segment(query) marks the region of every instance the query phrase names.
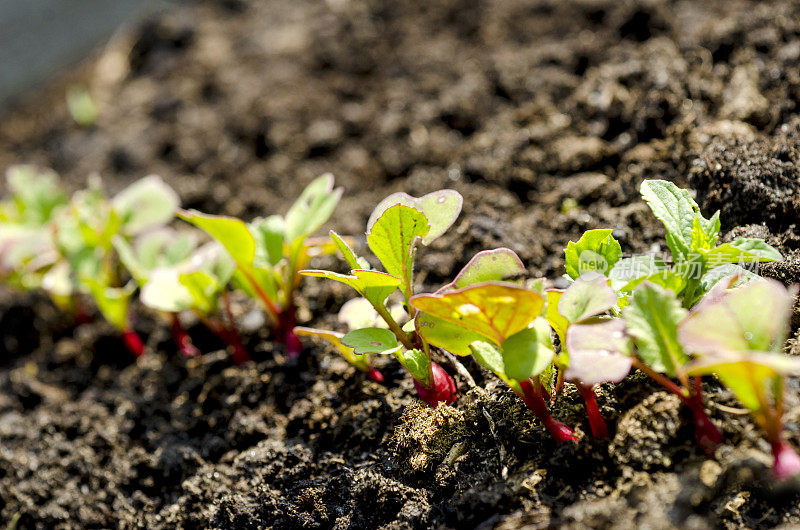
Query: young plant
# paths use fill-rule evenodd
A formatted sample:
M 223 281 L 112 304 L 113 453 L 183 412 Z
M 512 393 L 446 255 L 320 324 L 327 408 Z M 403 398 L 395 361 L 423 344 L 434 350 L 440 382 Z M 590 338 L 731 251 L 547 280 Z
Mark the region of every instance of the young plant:
M 595 385 L 608 382 L 619 382 L 627 376 L 632 364 L 630 341 L 625 334 L 625 324 L 620 318 L 613 318 L 606 315 L 617 305 L 617 294 L 608 286 L 609 280 L 597 272 L 585 272 L 566 290 L 551 289 L 546 291 L 547 299 L 546 319 L 560 338 L 561 352 L 555 360 L 559 370 L 559 382 L 566 380 L 575 384 L 584 400 L 592 434 L 597 438 L 605 438 L 609 436 L 607 425 L 599 410 L 594 390 Z
M 750 411 L 755 421 L 765 434 L 771 446 L 774 458 L 774 469 L 777 476 L 783 478 L 800 473 L 800 457 L 783 437 L 783 388 L 786 375 L 800 375 L 800 359 L 781 354 L 787 334 L 793 296 L 778 282 L 771 280 L 758 280 L 736 289 L 726 290 L 735 280 L 731 277 L 720 282 L 690 313 L 678 326 L 678 338 L 684 349 L 699 357 L 686 366 L 686 374 L 693 375 L 715 374 Z
M 545 300 L 540 292 L 502 280 L 522 274 L 526 270 L 514 252 L 508 249 L 501 248 L 477 253 L 451 283 L 432 294 L 421 294 L 412 298 L 411 303 L 419 311 L 416 316 L 416 327 L 424 340 L 457 355 L 472 355 L 480 365 L 494 373 L 519 395 L 557 442 L 575 441 L 572 429 L 554 419 L 547 408 L 550 368 L 555 354 L 552 346 L 550 326 L 541 316 Z
M 237 265 L 232 282 L 250 297 L 260 302 L 270 319 L 275 336 L 286 345 L 287 356 L 294 357 L 301 351 L 302 346 L 294 332 L 296 317 L 294 294 L 300 280 L 299 271 L 307 265 L 311 257 L 322 253 L 336 251 L 329 241 L 312 240 L 308 238 L 329 219 L 341 197 L 342 189 L 333 187 L 333 175 L 327 174 L 312 181 L 284 217 L 276 215 L 257 219 L 248 224 L 236 218 L 204 214 L 194 210 L 180 212 L 179 216 L 206 232 L 226 249 Z
M 174 264 L 157 266 L 149 271 L 141 288 L 140 298 L 144 305 L 168 315 L 171 322 L 173 337 L 185 356 L 195 356 L 199 353 L 193 347 L 187 334 L 180 324 L 180 313 L 187 311 L 192 312 L 210 330 L 232 348 L 232 358 L 236 364 L 241 364 L 250 360 L 250 356 L 243 344 L 230 311 L 227 287 L 236 268 L 235 264 L 226 251 L 217 242 L 211 242 L 197 249 L 184 259 Z M 219 317 L 220 312 L 225 314 L 226 318 Z
M 780 253 L 760 239 L 742 238 L 717 246 L 720 227 L 719 212 L 715 212 L 709 220 L 700 213 L 699 207 L 687 190 L 681 189 L 671 182 L 660 180 L 644 180 L 640 189 L 642 196 L 658 219 L 662 222 L 666 230 L 666 241 L 672 257 L 673 267 L 668 267 L 663 261 L 643 256 L 619 260 L 608 273 L 620 291 L 630 293 L 640 283 L 647 281 L 669 288 L 680 296 L 683 307 L 689 308 L 721 278 L 735 272 L 740 273 L 743 280 L 751 279 L 756 276 L 741 266 L 755 263 L 782 260 Z
M 11 195 L 0 203 L 0 280 L 12 287 L 22 290 L 43 289 L 46 272 L 60 259 L 53 240 L 53 221 L 68 204 L 68 197 L 59 184 L 57 175 L 50 171 L 41 172 L 31 166 L 12 166 L 7 172 L 7 185 Z M 64 297 L 50 290 L 50 296 L 56 304 L 63 308 L 69 309 L 73 308 L 73 300 L 70 296 Z
M 331 236 L 350 268 L 350 274 L 341 274 L 329 271 L 313 270 L 302 271 L 303 275 L 327 278 L 350 286 L 371 305 L 387 327 L 371 326 L 353 330 L 341 338 L 342 344 L 352 348 L 355 355 L 376 354 L 392 354 L 413 377 L 416 390 L 421 400 L 434 407 L 440 402 L 450 403 L 455 400 L 455 384 L 445 370 L 431 359 L 430 347 L 414 323 L 415 309 L 410 302 L 414 292 L 413 268 L 417 242 L 427 245 L 442 235 L 454 222 L 461 210 L 462 196 L 453 190 L 441 190 L 416 199 L 404 193 L 391 194 L 377 206 L 368 221 L 367 244 L 387 272 L 371 270 L 365 260 L 356 256 L 346 242 L 332 231 Z M 385 300 L 399 289 L 402 296 L 405 309 L 410 320 L 403 325 L 392 315 Z
M 85 292 L 91 295 L 104 317 L 121 332 L 127 348 L 137 357 L 143 354 L 144 346 L 140 338 L 132 328 L 129 313 L 130 300 L 136 289 L 135 281 L 122 284 L 122 277 L 113 241 L 128 241 L 137 236 L 164 226 L 173 219 L 179 204 L 178 195 L 157 176 L 149 176 L 134 183 L 109 200 L 98 180 L 92 180 L 89 188 L 76 193 L 54 223 L 55 239 L 60 258 L 50 271 L 50 285 L 64 293 Z
M 687 310 L 682 307 L 674 292 L 649 282 L 644 282 L 636 288 L 623 311 L 628 333 L 634 338 L 637 357 L 632 364 L 674 394 L 688 407 L 692 414 L 697 443 L 703 450 L 710 453 L 722 440 L 722 435 L 706 414 L 702 394 L 702 381 L 699 375 L 691 376 L 686 365 L 691 360 L 678 338 L 679 325 L 686 316 Z M 672 379 L 677 379 L 677 385 Z

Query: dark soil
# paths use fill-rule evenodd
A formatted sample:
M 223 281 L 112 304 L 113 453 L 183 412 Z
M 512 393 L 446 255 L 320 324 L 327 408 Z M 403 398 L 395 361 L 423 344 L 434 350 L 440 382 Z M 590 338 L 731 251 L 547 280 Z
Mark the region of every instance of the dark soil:
M 458 0 L 381 2 L 370 0 L 221 0 L 179 6 L 128 29 L 81 67 L 17 102 L 0 120 L 0 168 L 22 161 L 55 168 L 73 188 L 98 171 L 112 191 L 145 174 L 159 173 L 178 190 L 186 207 L 246 217 L 281 211 L 312 177 L 330 170 L 347 191 L 332 226 L 343 233 L 361 234 L 370 211 L 385 194 L 399 190 L 417 195 L 448 186 L 465 195 L 464 213 L 450 234 L 419 253 L 420 287 L 432 289 L 446 282 L 477 251 L 501 245 L 517 250 L 533 275 L 556 279 L 562 273 L 562 248 L 587 228 L 612 227 L 626 252 L 646 252 L 664 235 L 636 191 L 642 178 L 664 178 L 695 187 L 705 212 L 721 209 L 725 236 L 755 234 L 780 247 L 788 259 L 762 271 L 787 283 L 800 281 L 800 69 L 800 5 L 795 1 Z M 410 381 L 392 364 L 383 365 L 388 385 L 370 383 L 328 350 L 310 345 L 298 361 L 288 361 L 261 329 L 247 332 L 256 363 L 238 368 L 199 327 L 190 331 L 207 356 L 187 362 L 179 358 L 163 324 L 142 310 L 137 325 L 153 352 L 134 364 L 109 326 L 99 322 L 76 327 L 41 297 L 0 291 L 0 523 L 19 515 L 18 528 L 312 528 L 765 527 L 800 524 L 799 489 L 770 479 L 768 447 L 732 396 L 708 380 L 709 411 L 726 440 L 710 459 L 697 452 L 687 412 L 640 374 L 601 389 L 599 401 L 613 431 L 611 442 L 591 439 L 578 393 L 568 388 L 553 414 L 579 430 L 581 443 L 556 446 L 515 395 L 467 360 L 477 388 L 455 374 L 461 397 L 454 406 L 432 410 L 418 405 Z M 301 322 L 334 325 L 332 314 L 350 294 L 334 285 L 307 281 L 300 296 Z M 64 87 L 73 81 L 87 84 L 101 108 L 97 125 L 81 129 L 70 120 L 63 102 Z M 796 381 L 787 389 L 787 435 L 799 447 L 800 398 Z

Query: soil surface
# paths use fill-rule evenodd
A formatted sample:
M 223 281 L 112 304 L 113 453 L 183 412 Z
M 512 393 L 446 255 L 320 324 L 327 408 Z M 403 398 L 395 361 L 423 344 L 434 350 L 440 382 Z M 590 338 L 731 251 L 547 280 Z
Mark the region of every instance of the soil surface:
M 369 212 L 382 197 L 399 189 L 415 195 L 450 186 L 465 195 L 464 213 L 449 234 L 418 253 L 419 288 L 431 290 L 446 282 L 479 250 L 505 245 L 520 254 L 532 276 L 560 277 L 565 244 L 590 228 L 611 227 L 627 253 L 655 250 L 664 233 L 637 194 L 642 178 L 663 178 L 694 187 L 706 215 L 721 208 L 725 237 L 756 235 L 779 247 L 787 259 L 761 271 L 788 284 L 800 280 L 800 4 L 793 0 L 579 0 L 405 0 L 391 3 L 373 0 L 221 0 L 181 5 L 128 28 L 84 64 L 18 102 L 0 118 L 0 169 L 21 161 L 55 168 L 74 189 L 97 171 L 112 191 L 153 172 L 175 186 L 185 206 L 247 218 L 282 211 L 312 177 L 330 170 L 347 191 L 332 226 L 341 233 L 362 234 Z M 514 394 L 467 359 L 475 388 L 440 358 L 457 382 L 461 397 L 452 407 L 424 408 L 415 399 L 411 381 L 392 363 L 382 365 L 388 384 L 371 383 L 324 347 L 311 344 L 297 361 L 289 361 L 259 326 L 249 326 L 246 335 L 256 362 L 238 368 L 200 326 L 190 330 L 204 357 L 188 361 L 179 358 L 159 318 L 137 307 L 137 325 L 152 351 L 135 364 L 109 326 L 99 321 L 77 327 L 40 295 L 0 291 L 0 524 L 18 516 L 18 528 L 486 528 L 593 527 L 686 529 L 793 526 L 800 524 L 800 488 L 771 480 L 769 448 L 731 394 L 707 380 L 708 410 L 726 440 L 709 459 L 695 448 L 689 417 L 677 401 L 639 374 L 601 388 L 599 402 L 612 430 L 611 441 L 591 439 L 580 398 L 570 386 L 554 408 L 555 417 L 578 428 L 580 443 L 557 446 Z M 299 296 L 301 323 L 336 326 L 334 314 L 350 295 L 344 287 L 308 281 Z M 88 86 L 101 110 L 96 125 L 81 128 L 70 119 L 64 104 L 64 87 L 77 82 Z M 800 386 L 788 384 L 786 422 L 789 442 L 800 447 Z M 252 309 L 241 304 L 243 326 Z

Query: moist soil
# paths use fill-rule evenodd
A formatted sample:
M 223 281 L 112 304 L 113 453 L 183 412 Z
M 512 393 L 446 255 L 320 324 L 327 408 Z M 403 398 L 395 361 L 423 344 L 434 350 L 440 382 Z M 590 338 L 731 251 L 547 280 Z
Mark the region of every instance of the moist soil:
M 779 247 L 787 259 L 760 271 L 789 284 L 800 280 L 800 69 L 800 5 L 795 1 L 538 0 L 268 1 L 223 0 L 179 5 L 126 28 L 82 65 L 19 99 L 0 119 L 0 167 L 23 162 L 53 167 L 73 190 L 99 172 L 110 192 L 153 172 L 177 188 L 184 206 L 249 218 L 281 211 L 315 175 L 331 171 L 346 191 L 331 229 L 362 236 L 368 213 L 384 195 L 400 190 L 417 195 L 449 186 L 465 196 L 464 211 L 451 232 L 418 253 L 419 289 L 434 289 L 447 282 L 476 251 L 505 245 L 520 254 L 531 276 L 560 281 L 564 245 L 588 228 L 611 227 L 627 253 L 663 251 L 663 232 L 637 194 L 642 178 L 664 178 L 694 189 L 705 214 L 721 209 L 724 237 L 758 236 Z M 731 394 L 712 380 L 705 381 L 709 412 L 726 441 L 709 457 L 695 447 L 690 419 L 677 400 L 639 374 L 599 389 L 599 403 L 612 431 L 610 441 L 591 438 L 578 393 L 568 385 L 554 406 L 554 416 L 577 429 L 580 443 L 556 445 L 514 394 L 468 359 L 462 360 L 474 381 L 463 378 L 446 358 L 438 359 L 460 387 L 458 402 L 434 410 L 418 404 L 410 381 L 395 364 L 378 359 L 387 384 L 371 383 L 326 348 L 309 342 L 301 357 L 289 361 L 264 330 L 251 304 L 236 305 L 254 363 L 235 367 L 219 342 L 195 325 L 189 330 L 204 357 L 180 359 L 160 318 L 137 306 L 135 327 L 147 340 L 149 353 L 135 363 L 111 328 L 99 319 L 78 326 L 41 296 L 0 290 L 0 522 L 17 518 L 17 528 L 633 528 L 791 527 L 800 524 L 799 486 L 771 479 L 769 448 Z M 301 324 L 339 327 L 333 315 L 350 294 L 338 285 L 308 280 L 298 296 Z M 74 82 L 89 88 L 101 112 L 94 126 L 80 127 L 69 118 L 63 92 Z M 800 389 L 794 380 L 787 388 L 786 427 L 789 442 L 800 447 Z M 788 349 L 796 354 L 797 310 Z

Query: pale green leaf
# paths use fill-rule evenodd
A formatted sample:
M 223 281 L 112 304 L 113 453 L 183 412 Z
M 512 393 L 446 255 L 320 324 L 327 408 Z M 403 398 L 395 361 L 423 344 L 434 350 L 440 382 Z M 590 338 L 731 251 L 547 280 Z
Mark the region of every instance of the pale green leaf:
M 129 235 L 137 234 L 147 229 L 167 224 L 174 217 L 179 204 L 179 198 L 172 188 L 167 185 L 159 176 L 151 175 L 134 183 L 117 194 L 112 201 L 113 207 L 121 219 L 123 232 Z
M 607 278 L 599 274 L 590 272 L 581 276 L 563 293 L 558 303 L 558 312 L 571 323 L 577 322 L 600 314 L 612 308 L 617 302 L 616 293 L 609 287 Z
M 521 260 L 512 250 L 505 248 L 497 248 L 497 249 L 482 251 L 476 254 L 461 270 L 450 285 L 456 288 L 460 288 L 479 283 L 491 281 L 499 281 L 523 274 L 526 270 Z
M 373 226 L 386 210 L 398 204 L 412 208 L 424 214 L 431 229 L 422 237 L 422 244 L 428 245 L 447 231 L 458 216 L 461 210 L 463 199 L 459 193 L 453 190 L 446 189 L 430 193 L 420 198 L 416 198 L 402 192 L 392 194 L 379 203 L 371 215 L 368 224 L 368 230 L 371 230 Z
M 537 317 L 532 326 L 509 337 L 501 344 L 501 351 L 506 374 L 509 378 L 519 381 L 523 381 L 540 374 L 552 361 L 555 354 L 552 345 L 550 333 L 550 327 L 542 317 Z
M 412 208 L 398 204 L 390 207 L 374 222 L 367 234 L 367 242 L 371 250 L 379 259 L 388 273 L 402 280 L 400 287 L 406 296 L 411 296 L 410 285 L 413 272 L 414 249 L 415 241 L 429 232 L 429 225 L 424 214 Z
M 649 283 L 644 283 L 635 290 L 623 312 L 629 334 L 634 338 L 639 356 L 643 362 L 655 370 L 674 377 L 680 367 L 689 359 L 678 340 L 678 324 L 687 314 L 673 292 Z
M 400 348 L 397 338 L 390 330 L 382 328 L 364 328 L 351 331 L 342 338 L 342 343 L 347 346 L 353 349 L 354 353 L 358 355 L 371 353 L 378 354 L 395 354 Z
M 317 230 L 329 219 L 336 207 L 342 195 L 342 188 L 334 189 L 334 179 L 332 174 L 328 173 L 317 178 L 308 185 L 297 200 L 288 211 L 285 217 L 285 233 L 287 242 L 291 245 L 298 239 L 306 237 Z
M 355 269 L 348 275 L 320 270 L 308 270 L 300 271 L 301 275 L 313 277 L 320 277 L 329 279 L 343 283 L 351 287 L 374 305 L 381 305 L 385 303 L 386 298 L 396 290 L 400 284 L 400 280 L 394 276 L 379 271 Z
M 629 372 L 632 365 L 631 348 L 630 340 L 625 334 L 625 323 L 622 319 L 615 318 L 599 320 L 588 324 L 578 324 L 570 326 L 567 332 L 566 346 L 569 352 L 569 362 L 565 374 L 566 380 L 576 380 L 588 386 L 608 382 L 618 382 L 625 378 Z

